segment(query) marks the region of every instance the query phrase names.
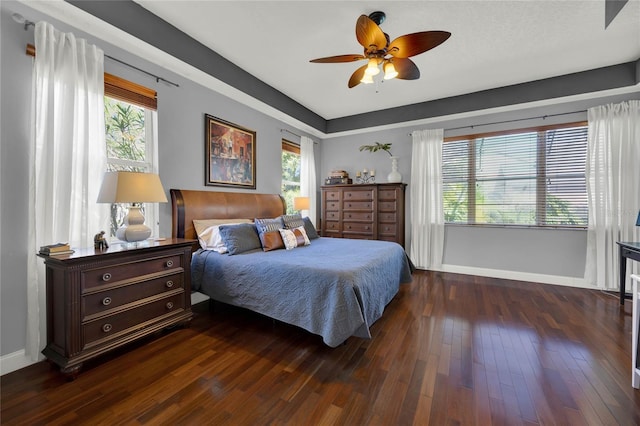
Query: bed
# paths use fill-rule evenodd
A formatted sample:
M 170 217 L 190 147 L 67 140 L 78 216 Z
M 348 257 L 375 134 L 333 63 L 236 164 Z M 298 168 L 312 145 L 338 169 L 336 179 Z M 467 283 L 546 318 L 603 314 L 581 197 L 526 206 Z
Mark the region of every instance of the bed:
M 391 242 L 343 239 L 320 237 L 311 240 L 309 244 L 289 250 L 282 249 L 265 252 L 261 248 L 232 255 L 202 249 L 195 244 L 191 266 L 192 290 L 205 294 L 214 300 L 254 311 L 285 323 L 294 325 L 321 336 L 327 346 L 336 347 L 350 337 L 371 338 L 370 326 L 381 317 L 386 306 L 398 292 L 400 283 L 410 283 L 412 267 L 401 245 Z M 202 219 L 273 218 L 285 214 L 285 202 L 279 194 L 239 193 L 172 189 L 172 236 L 179 238 L 198 239 L 193 221 Z

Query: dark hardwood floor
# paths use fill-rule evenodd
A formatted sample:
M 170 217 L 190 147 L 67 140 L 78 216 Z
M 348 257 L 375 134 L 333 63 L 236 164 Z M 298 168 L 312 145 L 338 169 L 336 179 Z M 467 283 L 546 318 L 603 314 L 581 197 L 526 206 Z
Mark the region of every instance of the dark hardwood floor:
M 353 338 L 334 350 L 325 346 L 319 337 L 250 312 L 216 303 L 211 312 L 207 302 L 196 305 L 192 326 L 149 338 L 87 364 L 75 382 L 68 382 L 45 361 L 1 377 L 1 424 L 183 424 L 242 425 L 247 424 L 338 425 L 640 425 L 640 392 L 631 387 L 631 301 L 620 309 L 617 297 L 596 291 L 443 273 L 417 272 L 412 284 L 404 285 L 381 319 L 372 326 L 372 340 Z

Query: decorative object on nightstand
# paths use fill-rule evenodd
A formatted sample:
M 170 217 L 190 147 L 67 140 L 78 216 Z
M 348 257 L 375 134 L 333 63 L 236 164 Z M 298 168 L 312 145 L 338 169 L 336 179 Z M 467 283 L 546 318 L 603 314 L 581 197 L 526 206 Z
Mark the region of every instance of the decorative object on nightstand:
M 123 224 L 116 232 L 116 237 L 122 241 L 135 242 L 146 240 L 151 234 L 151 229 L 144 224 L 144 217 L 141 212 L 141 203 L 168 202 L 158 174 L 123 171 L 105 172 L 97 203 L 131 203 L 128 214 L 125 216 Z
M 390 156 L 392 163 L 392 171 L 388 175 L 386 180 L 390 183 L 400 183 L 402 180 L 402 175 L 398 171 L 398 157 L 393 156 L 390 150 L 393 143 L 384 143 L 376 142 L 372 145 L 361 145 L 359 148 L 360 151 L 368 151 L 372 153 L 379 151 L 385 151 Z
M 99 250 L 101 250 L 109 248 L 108 242 L 104 236 L 106 231 L 102 231 L 100 232 L 94 236 L 94 249 Z

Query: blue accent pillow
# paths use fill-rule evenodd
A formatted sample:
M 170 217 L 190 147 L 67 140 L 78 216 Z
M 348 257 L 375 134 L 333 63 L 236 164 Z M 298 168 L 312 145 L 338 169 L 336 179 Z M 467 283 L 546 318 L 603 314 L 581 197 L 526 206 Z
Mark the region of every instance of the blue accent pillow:
M 263 233 L 272 231 L 276 231 L 283 228 L 284 224 L 281 218 L 272 218 L 274 219 L 266 218 L 257 218 L 253 220 L 257 229 L 258 235 Z
M 304 224 L 304 228 L 309 239 L 315 239 L 319 238 L 319 236 L 316 229 L 311 221 L 309 217 L 304 217 L 303 220 Z
M 240 223 L 242 224 L 224 225 L 219 225 L 219 231 L 222 239 L 228 250 L 230 255 L 237 254 L 256 249 L 262 248 L 256 227 L 253 223 Z
M 304 225 L 303 219 L 299 213 L 295 214 L 285 215 L 283 215 L 281 217 L 284 223 L 284 228 L 287 229 L 293 229 L 301 227 L 305 226 Z

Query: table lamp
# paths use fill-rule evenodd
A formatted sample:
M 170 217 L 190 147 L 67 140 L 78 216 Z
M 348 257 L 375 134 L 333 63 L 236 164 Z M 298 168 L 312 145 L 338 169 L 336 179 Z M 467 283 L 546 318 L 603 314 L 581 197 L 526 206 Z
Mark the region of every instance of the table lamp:
M 294 210 L 302 211 L 303 210 L 309 210 L 310 204 L 310 202 L 309 197 L 294 197 Z
M 116 237 L 122 241 L 135 242 L 147 239 L 151 234 L 151 229 L 144 224 L 144 217 L 141 212 L 141 203 L 168 202 L 158 174 L 123 171 L 112 171 L 105 173 L 97 201 L 99 203 L 131 203 L 128 213 L 124 218 L 123 225 L 116 231 Z

